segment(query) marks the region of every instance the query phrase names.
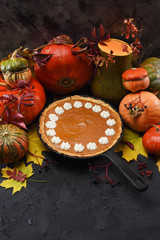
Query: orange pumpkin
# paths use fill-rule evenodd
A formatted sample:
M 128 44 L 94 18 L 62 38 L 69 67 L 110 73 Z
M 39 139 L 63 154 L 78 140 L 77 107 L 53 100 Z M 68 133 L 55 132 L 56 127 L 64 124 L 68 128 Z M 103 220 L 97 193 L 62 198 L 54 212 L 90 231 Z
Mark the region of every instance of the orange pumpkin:
M 135 130 L 139 132 L 143 132 L 147 130 L 148 129 L 150 124 L 155 124 L 155 125 L 160 123 L 160 101 L 153 93 L 145 91 L 139 91 L 141 92 L 134 93 L 130 93 L 124 97 L 120 103 L 119 107 L 119 111 L 125 123 L 130 127 Z
M 29 99 L 30 97 L 29 96 L 25 98 L 24 97 L 24 102 L 22 101 L 20 105 L 20 112 L 24 117 L 24 119 L 23 120 L 26 125 L 33 123 L 43 108 L 46 102 L 46 97 L 44 89 L 40 83 L 36 79 L 32 77 L 30 83 L 30 84 L 26 89 L 25 87 L 20 89 L 7 89 L 6 87 L 0 86 L 0 97 L 4 95 L 13 95 L 18 98 L 18 101 L 12 102 L 12 104 L 10 103 L 8 107 L 9 108 L 11 112 L 11 116 L 9 117 L 13 117 L 16 112 L 17 114 L 18 110 L 18 104 L 20 101 L 21 97 L 28 96 L 24 94 L 28 94 L 32 92 L 33 96 L 30 101 Z M 0 116 L 1 116 L 4 110 L 4 106 L 3 102 L 0 101 Z M 6 112 L 3 117 L 4 117 L 3 121 L 6 121 L 7 117 Z M 1 77 L 0 76 L 0 85 L 3 81 Z M 28 101 L 27 99 L 28 97 Z M 28 103 L 28 107 L 27 105 Z
M 151 128 L 145 132 L 145 133 L 142 140 L 143 145 L 147 152 L 154 155 L 160 155 L 160 125 L 151 125 Z
M 148 76 L 148 72 L 145 69 L 141 68 L 133 68 L 126 70 L 122 75 L 122 79 L 123 87 L 128 90 L 132 92 L 135 92 L 146 89 L 149 85 L 150 84 L 150 80 Z
M 93 73 L 93 67 L 88 57 L 84 54 L 76 55 L 72 54 L 72 50 L 73 44 L 54 44 L 46 46 L 42 49 L 41 54 L 50 54 L 53 56 L 47 62 L 44 66 L 40 66 L 36 63 L 34 68 L 36 77 L 41 83 L 45 89 L 57 95 L 64 95 L 69 94 L 82 88 L 89 82 L 92 77 Z

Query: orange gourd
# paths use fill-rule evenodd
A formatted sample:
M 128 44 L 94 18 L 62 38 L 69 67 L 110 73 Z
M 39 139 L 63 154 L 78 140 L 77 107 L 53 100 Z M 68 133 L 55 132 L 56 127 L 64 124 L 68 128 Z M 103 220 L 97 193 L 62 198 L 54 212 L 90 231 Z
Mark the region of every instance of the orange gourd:
M 134 93 L 130 93 L 124 97 L 120 103 L 119 108 L 120 115 L 121 115 L 124 121 L 128 126 L 136 131 L 141 132 L 147 131 L 146 130 L 150 127 L 147 125 L 155 124 L 155 125 L 160 123 L 160 101 L 153 93 L 145 91 L 139 91 L 141 92 Z
M 122 75 L 122 79 L 123 87 L 128 90 L 132 92 L 136 92 L 148 88 L 149 84 L 150 84 L 150 80 L 148 76 L 148 72 L 145 69 L 141 68 L 133 68 L 126 70 Z
M 19 89 L 8 89 L 4 86 L 0 86 L 0 97 L 8 95 L 13 95 L 19 99 L 9 104 L 8 108 L 11 112 L 11 116 L 9 117 L 13 117 L 18 111 L 18 107 L 17 107 L 19 103 L 21 98 L 23 98 L 24 102 L 20 104 L 20 112 L 24 117 L 23 122 L 27 125 L 33 123 L 43 108 L 46 102 L 46 97 L 44 89 L 40 83 L 39 84 L 38 80 L 32 77 L 30 83 L 31 84 L 26 87 L 28 88 L 24 87 Z M 8 115 L 6 115 L 6 112 L 3 116 L 4 106 L 4 105 L 1 100 L 0 103 L 0 115 L 4 117 L 3 121 L 7 121 L 5 120 L 8 119 Z M 3 81 L 1 77 L 0 76 L 0 85 Z M 30 95 L 30 94 L 34 94 L 33 95 L 29 101 Z M 26 98 L 23 97 L 26 96 Z
M 160 125 L 151 125 L 151 128 L 145 132 L 144 137 L 143 135 L 142 143 L 147 152 L 154 155 L 160 155 Z

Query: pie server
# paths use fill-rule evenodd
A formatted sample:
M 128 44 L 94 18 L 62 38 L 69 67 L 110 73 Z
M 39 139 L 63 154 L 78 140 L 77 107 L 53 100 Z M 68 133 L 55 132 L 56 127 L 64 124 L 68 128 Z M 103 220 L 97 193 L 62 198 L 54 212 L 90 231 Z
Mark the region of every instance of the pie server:
M 137 190 L 142 191 L 146 190 L 148 188 L 149 184 L 144 180 L 142 176 L 141 176 L 132 169 L 130 167 L 126 161 L 125 161 L 114 152 L 114 149 L 117 143 L 121 140 L 123 133 L 123 123 L 122 126 L 122 131 L 120 136 L 116 143 L 109 149 L 100 154 L 95 155 L 90 157 L 91 156 L 84 157 L 86 156 L 80 157 L 70 156 L 70 155 L 62 153 L 59 152 L 47 145 L 47 144 L 43 139 L 39 131 L 39 123 L 38 124 L 38 133 L 42 142 L 47 148 L 56 153 L 64 156 L 65 157 L 81 159 L 86 159 L 93 158 L 99 156 L 103 156 L 109 158 L 113 163 L 123 174 Z M 111 108 L 113 108 L 118 114 L 120 116 L 118 112 L 114 107 L 109 104 Z M 39 122 L 42 114 L 45 109 L 41 112 L 41 113 L 39 117 Z M 96 98 L 94 98 L 98 100 L 100 99 Z M 108 104 L 105 100 L 104 102 Z M 55 101 L 58 102 L 58 101 L 59 100 Z M 90 95 L 89 97 L 91 98 Z

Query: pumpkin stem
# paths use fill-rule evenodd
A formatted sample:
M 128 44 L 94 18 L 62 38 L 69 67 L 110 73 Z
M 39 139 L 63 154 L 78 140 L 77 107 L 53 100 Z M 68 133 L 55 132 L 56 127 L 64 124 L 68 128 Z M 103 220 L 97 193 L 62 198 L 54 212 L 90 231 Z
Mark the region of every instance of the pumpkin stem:
M 132 101 L 126 104 L 123 105 L 127 108 L 128 111 L 129 109 L 129 114 L 130 118 L 134 119 L 132 118 L 139 117 L 142 113 L 143 112 L 144 112 L 147 107 L 148 106 L 144 105 L 141 99 L 141 96 L 139 91 L 139 96 Z
M 131 119 L 132 117 L 132 119 L 138 117 L 142 114 L 140 107 L 137 105 L 129 109 L 129 114 Z
M 148 124 L 150 125 L 146 125 L 146 127 L 155 127 L 156 128 L 156 132 L 160 132 L 160 130 L 157 126 L 153 124 Z
M 3 133 L 2 134 L 3 137 L 7 137 L 9 134 L 9 132 L 7 131 Z
M 21 45 L 18 49 L 14 50 L 14 52 L 12 54 L 11 59 L 16 59 L 17 58 L 16 54 L 17 56 L 18 51 L 22 49 L 22 47 Z
M 47 183 L 49 181 L 41 180 L 30 179 L 26 179 L 29 181 L 41 183 Z

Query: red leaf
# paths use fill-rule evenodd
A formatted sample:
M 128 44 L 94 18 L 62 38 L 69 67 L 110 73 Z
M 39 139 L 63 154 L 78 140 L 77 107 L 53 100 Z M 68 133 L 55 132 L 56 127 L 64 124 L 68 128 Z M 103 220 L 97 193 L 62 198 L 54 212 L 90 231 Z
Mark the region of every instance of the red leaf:
M 36 99 L 34 98 L 26 98 L 28 99 L 23 99 L 23 102 L 34 101 Z
M 103 40 L 108 40 L 110 38 L 110 34 L 109 32 Z
M 0 100 L 7 100 L 11 101 L 19 99 L 14 95 L 12 94 L 4 94 L 4 95 L 0 97 Z
M 37 53 L 39 54 L 35 54 L 33 57 L 34 61 L 40 66 L 38 67 L 42 67 L 45 66 L 52 56 L 54 54 L 47 54 Z
M 102 41 L 100 41 L 99 44 L 103 46 L 107 46 L 107 44 Z
M 6 170 L 7 175 L 12 175 L 14 173 L 12 171 L 8 170 Z
M 134 145 L 130 142 L 126 141 L 122 142 L 127 145 L 131 150 L 134 150 Z
M 7 175 L 9 175 L 9 178 L 7 179 L 13 179 L 19 182 L 21 182 L 25 181 L 26 177 L 27 179 L 27 174 L 24 175 L 22 171 L 20 169 L 17 174 L 17 171 L 14 167 L 13 172 L 9 170 L 6 170 Z
M 86 53 L 88 49 L 88 47 L 84 47 L 86 48 L 76 49 L 71 49 L 72 54 L 76 55 L 84 53 Z
M 105 34 L 105 30 L 102 24 L 101 23 L 99 27 L 100 35 L 100 39 L 102 39 L 103 38 Z
M 24 116 L 20 113 L 15 113 L 13 117 L 12 116 L 12 120 L 15 120 L 18 119 L 16 120 L 20 119 L 24 119 Z
M 71 38 L 67 35 L 60 35 L 58 36 L 49 42 L 50 43 L 55 42 L 53 43 L 60 44 L 73 44 L 73 42 Z
M 94 40 L 97 40 L 96 30 L 95 27 L 94 27 L 91 32 L 91 36 L 92 36 Z
M 34 98 L 34 95 L 31 93 L 24 93 L 21 97 L 21 99 L 27 98 L 30 99 L 29 97 Z
M 5 113 L 8 120 L 9 122 L 10 116 L 10 111 L 8 107 L 5 108 Z
M 13 90 L 16 90 L 20 88 L 23 88 L 30 85 L 30 82 L 23 80 L 19 80 L 17 84 L 16 85 L 15 89 Z
M 13 172 L 15 174 L 17 174 L 17 171 L 14 167 Z
M 11 121 L 11 123 L 12 123 L 27 130 L 28 130 L 28 129 L 25 124 L 24 122 L 16 121 Z
M 84 44 L 87 44 L 88 43 L 88 39 L 84 37 L 82 37 L 71 49 L 78 47 L 79 47 Z
M 23 105 L 29 107 L 29 106 L 33 106 L 35 104 L 33 103 L 26 103 L 22 102 Z

